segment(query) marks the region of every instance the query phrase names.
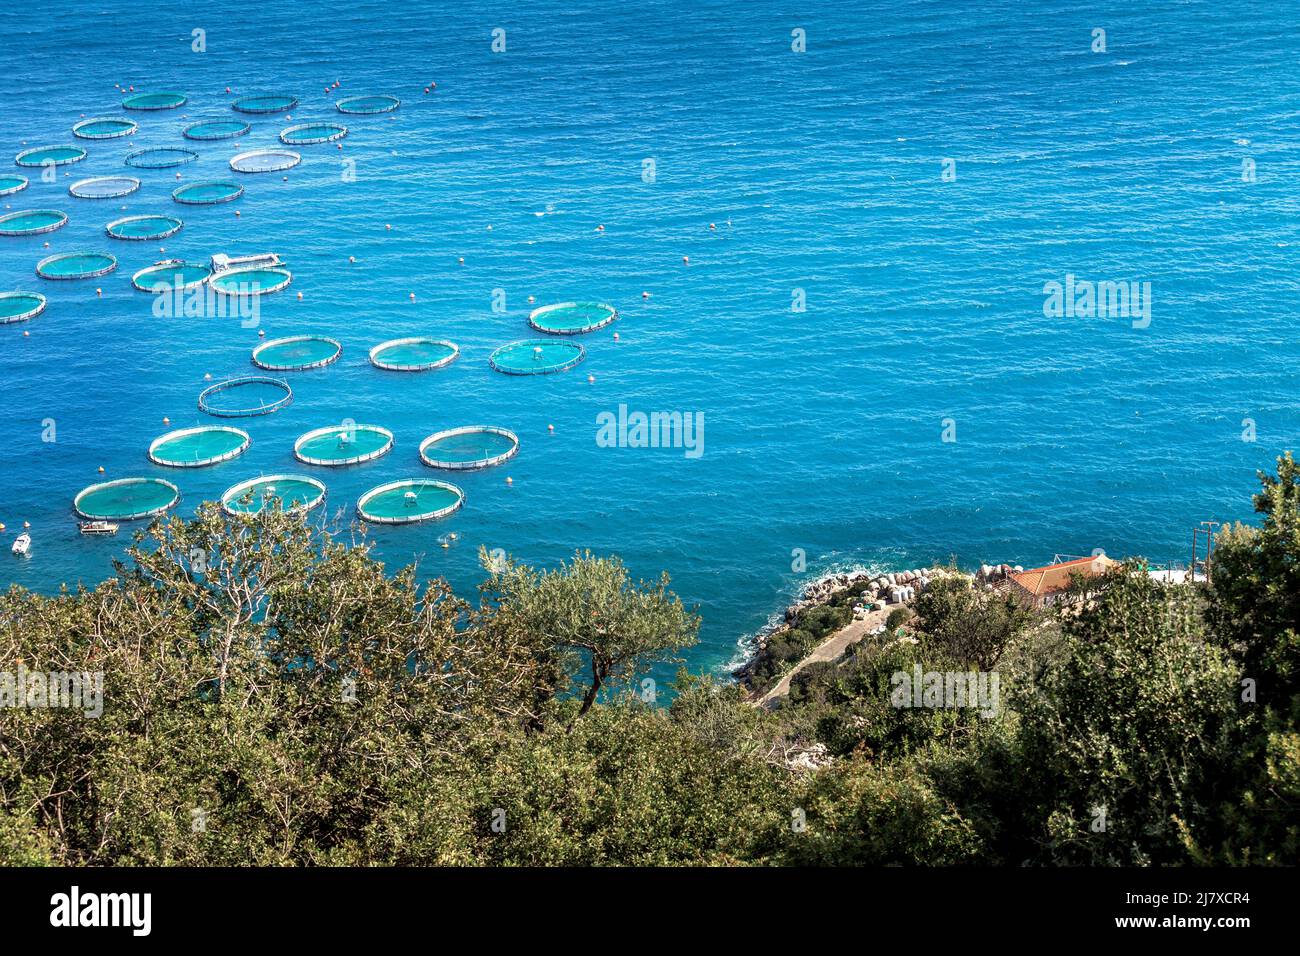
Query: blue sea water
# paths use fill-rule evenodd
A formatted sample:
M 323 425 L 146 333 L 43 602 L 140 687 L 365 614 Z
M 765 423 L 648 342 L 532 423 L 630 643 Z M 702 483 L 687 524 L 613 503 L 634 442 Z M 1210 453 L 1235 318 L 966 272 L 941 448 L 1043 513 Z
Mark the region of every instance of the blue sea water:
M 69 128 L 83 116 L 120 115 L 118 87 L 187 93 L 182 110 L 138 114 L 134 137 L 81 144 L 90 156 L 0 205 L 65 210 L 70 224 L 46 236 L 0 239 L 0 290 L 40 290 L 51 299 L 43 316 L 0 329 L 1 581 L 41 589 L 102 579 L 126 541 L 79 537 L 69 506 L 77 490 L 105 476 L 160 475 L 180 484 L 182 514 L 248 476 L 303 470 L 327 482 L 330 508 L 346 516 L 364 490 L 397 477 L 443 477 L 418 463 L 419 439 L 457 424 L 499 424 L 519 433 L 521 453 L 504 467 L 455 477 L 468 496 L 460 512 L 437 524 L 372 530 L 382 557 L 472 590 L 479 544 L 549 565 L 580 548 L 619 553 L 638 576 L 670 572 L 674 588 L 705 617 L 692 667 L 716 669 L 810 576 L 851 565 L 912 566 L 935 560 L 1045 562 L 1059 551 L 1185 560 L 1197 521 L 1249 518 L 1255 471 L 1297 440 L 1297 206 L 1300 28 L 1288 3 L 885 2 L 813 5 L 754 2 L 402 4 L 361 0 L 344 4 L 41 4 L 7 10 L 1 40 L 0 152 L 73 141 Z M 165 429 L 207 422 L 194 404 L 205 378 L 248 373 L 259 327 L 269 338 L 315 332 L 344 343 L 336 365 L 290 376 L 296 399 L 286 411 L 245 422 L 254 443 L 241 459 L 181 473 L 150 465 L 145 449 Z M 129 276 L 164 255 L 280 252 L 295 275 L 289 290 L 264 298 L 255 329 L 228 318 L 159 317 Z M 226 160 L 242 149 L 278 146 L 278 130 L 295 122 L 339 120 L 333 101 L 366 92 L 400 96 L 397 113 L 347 117 L 343 143 L 300 147 L 304 162 L 286 174 L 238 177 L 247 193 L 233 204 L 180 207 L 169 198 L 177 184 L 232 177 Z M 492 348 L 527 337 L 528 298 L 613 302 L 622 320 L 584 338 L 586 363 L 555 376 L 505 377 L 487 367 Z M 705 414 L 705 451 L 598 447 L 595 417 L 619 407 Z M 1151 282 L 1153 321 L 1045 316 L 1043 286 L 1066 278 Z M 307 469 L 291 457 L 296 436 L 349 418 L 394 430 L 394 452 L 355 469 Z M 381 372 L 365 362 L 371 345 L 412 334 L 454 340 L 463 354 L 451 367 L 417 376 Z M 204 143 L 182 140 L 180 129 L 200 118 L 227 118 L 236 96 L 288 91 L 302 100 L 291 116 L 253 116 L 248 137 Z M 82 282 L 43 282 L 33 272 L 43 254 L 87 249 L 118 255 L 117 272 Z M 114 242 L 102 233 L 108 220 L 152 212 L 183 217 L 185 229 L 161 243 Z M 84 176 L 131 173 L 145 186 L 121 200 L 73 200 L 66 186 Z M 201 158 L 177 170 L 129 170 L 121 160 L 133 148 L 193 148 Z M 36 539 L 29 559 L 10 558 L 7 545 L 25 520 Z M 1106 30 L 1106 52 L 1092 51 L 1094 28 Z

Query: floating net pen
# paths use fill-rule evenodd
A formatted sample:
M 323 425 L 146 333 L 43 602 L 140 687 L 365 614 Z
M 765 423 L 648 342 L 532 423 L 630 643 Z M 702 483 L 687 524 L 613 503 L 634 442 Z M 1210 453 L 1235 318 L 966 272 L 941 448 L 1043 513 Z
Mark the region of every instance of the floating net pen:
M 369 353 L 369 361 L 378 368 L 393 371 L 421 371 L 439 368 L 448 364 L 457 358 L 460 349 L 453 343 L 430 338 L 412 337 L 387 341 L 372 348 Z
M 107 253 L 85 252 L 70 252 L 49 256 L 37 263 L 36 273 L 39 277 L 52 280 L 71 280 L 98 277 L 113 271 L 117 266 L 117 258 Z
M 233 296 L 252 296 L 268 294 L 278 291 L 288 286 L 292 280 L 292 274 L 285 268 L 250 268 L 225 271 L 214 275 L 210 282 L 211 289 L 221 294 Z
M 157 240 L 166 238 L 178 232 L 183 226 L 182 220 L 173 217 L 157 215 L 143 215 L 120 218 L 107 224 L 105 230 L 109 237 L 121 240 Z
M 29 182 L 27 177 L 15 174 L 4 174 L 0 176 L 0 196 L 9 195 L 20 191 L 27 188 Z
M 298 103 L 298 98 L 294 96 L 285 94 L 259 94 L 238 99 L 232 103 L 232 108 L 239 112 L 250 114 L 265 114 L 283 112 L 293 109 Z
M 560 335 L 572 335 L 590 332 L 601 328 L 613 322 L 618 316 L 617 311 L 610 305 L 594 302 L 565 302 L 542 307 L 532 311 L 528 318 L 529 325 L 538 331 Z
M 141 182 L 138 178 L 123 176 L 102 176 L 83 179 L 73 183 L 68 188 L 69 194 L 76 198 L 93 199 L 107 199 L 118 198 L 132 193 L 140 188 Z
M 243 195 L 245 189 L 236 183 L 221 181 L 203 181 L 189 184 L 179 187 L 172 192 L 172 199 L 180 204 L 199 205 L 219 204 L 232 201 Z
M 252 129 L 249 124 L 240 120 L 230 119 L 204 120 L 196 122 L 188 126 L 181 132 L 185 138 L 201 141 L 207 141 L 237 138 L 246 134 Z
M 577 343 L 551 340 L 523 340 L 500 347 L 489 356 L 489 364 L 495 370 L 506 374 L 521 375 L 551 374 L 564 371 L 579 364 L 585 358 L 585 349 Z
M 149 446 L 148 457 L 154 464 L 179 468 L 205 467 L 233 459 L 243 453 L 252 442 L 248 433 L 234 427 L 214 425 L 183 428 L 169 432 L 154 440 Z
M 80 121 L 72 127 L 72 133 L 79 138 L 94 140 L 110 139 L 130 135 L 137 131 L 138 125 L 133 121 L 128 119 L 111 117 L 97 117 Z
M 231 516 L 256 514 L 273 505 L 286 513 L 298 513 L 308 511 L 323 503 L 326 493 L 325 485 L 316 479 L 307 476 L 283 474 L 278 474 L 243 481 L 233 486 L 223 493 L 220 500 L 222 509 Z
M 132 277 L 132 285 L 140 291 L 160 293 L 191 289 L 203 285 L 212 274 L 211 268 L 205 264 L 173 259 L 159 262 L 138 271 Z
M 362 115 L 380 114 L 396 110 L 400 105 L 400 100 L 396 97 L 385 95 L 365 95 L 346 98 L 336 102 L 336 108 L 340 113 Z
M 84 160 L 88 154 L 86 150 L 76 146 L 56 146 L 33 147 L 19 153 L 15 158 L 15 163 L 20 166 L 29 167 L 58 166 L 70 164 Z
M 419 454 L 422 461 L 430 467 L 453 470 L 468 470 L 485 468 L 500 464 L 513 458 L 518 453 L 519 443 L 517 435 L 508 429 L 492 426 L 465 426 L 438 432 L 428 437 L 419 445 Z
M 294 456 L 304 463 L 323 466 L 341 466 L 362 463 L 379 458 L 390 451 L 394 442 L 393 432 L 381 426 L 344 424 L 314 429 L 300 436 L 294 444 Z
M 230 168 L 236 172 L 247 173 L 266 173 L 286 170 L 294 167 L 301 162 L 301 155 L 287 150 L 264 149 L 245 152 L 237 155 L 229 161 Z
M 195 161 L 199 158 L 197 152 L 177 147 L 158 147 L 137 150 L 130 153 L 123 159 L 126 165 L 139 168 L 152 169 L 174 168 Z
M 174 109 L 184 105 L 187 101 L 187 97 L 183 94 L 176 92 L 157 92 L 155 93 L 139 93 L 129 96 L 122 100 L 122 107 L 129 110 L 150 111 Z
M 92 485 L 79 492 L 73 502 L 74 511 L 81 517 L 90 520 L 137 520 L 157 515 L 169 509 L 179 500 L 180 492 L 174 484 L 158 478 L 135 477 L 119 479 Z
M 251 357 L 253 363 L 263 369 L 275 371 L 307 370 L 326 366 L 337 360 L 341 356 L 342 346 L 338 341 L 324 336 L 302 335 L 268 341 L 253 349 Z
M 6 292 L 0 294 L 0 324 L 6 324 L 25 321 L 37 316 L 45 309 L 47 302 L 46 297 L 38 293 L 24 292 Z
M 280 141 L 289 146 L 310 145 L 331 142 L 341 139 L 347 135 L 348 131 L 347 127 L 339 124 L 318 122 L 300 124 L 286 128 L 279 135 Z
M 198 398 L 198 406 L 201 411 L 217 417 L 251 417 L 270 414 L 287 406 L 292 402 L 292 388 L 283 380 L 260 376 L 246 376 L 217 383 L 204 389 Z
M 464 493 L 460 488 L 447 482 L 424 479 L 411 479 L 390 482 L 376 487 L 363 494 L 357 503 L 357 514 L 367 522 L 383 524 L 403 524 L 440 518 L 455 512 L 464 502 Z
M 68 216 L 61 211 L 49 209 L 21 211 L 0 215 L 0 236 L 26 236 L 51 232 L 60 228 L 68 222 Z

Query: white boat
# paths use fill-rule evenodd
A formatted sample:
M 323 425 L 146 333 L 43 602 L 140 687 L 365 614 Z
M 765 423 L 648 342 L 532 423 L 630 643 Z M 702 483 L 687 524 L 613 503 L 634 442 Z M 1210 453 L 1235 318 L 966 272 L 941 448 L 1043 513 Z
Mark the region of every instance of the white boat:
M 31 535 L 23 531 L 15 540 L 12 547 L 12 553 L 21 556 L 28 554 L 31 544 Z
M 277 253 L 272 253 L 234 257 L 219 253 L 211 256 L 212 277 L 234 270 L 257 268 L 268 268 L 282 265 L 282 261 Z
M 109 535 L 116 534 L 119 529 L 118 524 L 103 520 L 81 521 L 78 528 L 82 534 L 92 535 L 95 534 L 104 534 Z

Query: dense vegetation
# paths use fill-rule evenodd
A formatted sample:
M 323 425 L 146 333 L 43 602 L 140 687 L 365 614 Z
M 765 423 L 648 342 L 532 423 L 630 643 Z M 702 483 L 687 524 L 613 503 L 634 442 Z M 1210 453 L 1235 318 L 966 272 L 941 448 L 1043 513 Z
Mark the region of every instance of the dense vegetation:
M 1261 523 L 1225 529 L 1217 539 L 1213 586 L 1160 586 L 1131 564 L 1111 574 L 1086 607 L 1044 618 L 952 581 L 922 598 L 906 628 L 860 644 L 847 658 L 801 671 L 787 705 L 773 714 L 747 704 L 740 688 L 681 673 L 670 706 L 643 674 L 693 640 L 699 621 L 659 582 L 632 582 L 618 561 L 582 554 L 551 572 L 492 562 L 481 594 L 470 604 L 407 570 L 387 575 L 362 543 L 343 542 L 275 513 L 228 523 L 215 510 L 153 527 L 114 578 L 95 589 L 44 597 L 14 589 L 0 599 L 0 670 L 103 671 L 105 708 L 98 719 L 65 709 L 0 708 L 0 862 L 11 864 L 1081 864 L 1296 863 L 1300 857 L 1300 479 L 1288 454 L 1254 500 Z M 891 697 L 898 672 L 997 669 L 1001 705 L 988 717 L 971 708 L 895 707 Z

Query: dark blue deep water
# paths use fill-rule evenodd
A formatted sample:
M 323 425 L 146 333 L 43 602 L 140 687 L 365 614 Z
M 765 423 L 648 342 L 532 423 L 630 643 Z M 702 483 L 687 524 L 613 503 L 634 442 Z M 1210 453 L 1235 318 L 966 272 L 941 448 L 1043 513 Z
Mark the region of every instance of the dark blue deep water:
M 9 8 L 0 37 L 0 138 L 6 163 L 26 145 L 73 143 L 69 128 L 82 116 L 121 115 L 119 88 L 187 93 L 179 111 L 130 114 L 141 126 L 132 138 L 85 143 L 90 157 L 0 204 L 64 210 L 71 223 L 46 237 L 0 238 L 0 290 L 42 290 L 51 302 L 40 318 L 0 328 L 0 580 L 42 589 L 103 578 L 126 540 L 80 538 L 69 507 L 74 494 L 99 476 L 164 475 L 182 487 L 181 514 L 248 476 L 305 469 L 328 483 L 328 508 L 346 515 L 366 488 L 403 476 L 437 477 L 415 455 L 421 437 L 456 424 L 500 424 L 520 434 L 521 454 L 502 468 L 462 476 L 465 508 L 439 524 L 374 531 L 382 558 L 473 588 L 478 544 L 548 565 L 580 548 L 619 553 L 639 576 L 665 571 L 706 620 L 694 667 L 721 667 L 806 577 L 855 564 L 910 566 L 934 560 L 1038 562 L 1093 550 L 1185 561 L 1196 521 L 1247 518 L 1255 471 L 1297 440 L 1297 271 L 1300 152 L 1300 23 L 1287 3 L 888 2 L 815 6 L 760 2 L 405 4 L 124 5 L 52 3 Z M 254 444 L 241 459 L 191 473 L 149 465 L 144 449 L 167 428 L 203 422 L 194 402 L 205 378 L 248 372 L 259 327 L 270 337 L 316 332 L 344 343 L 340 363 L 291 376 L 297 399 L 287 411 L 247 422 Z M 221 318 L 159 317 L 129 276 L 164 255 L 279 252 L 294 272 L 292 287 L 265 300 L 255 329 Z M 173 204 L 174 170 L 127 170 L 122 157 L 140 146 L 192 146 L 200 155 L 178 182 L 225 177 L 235 151 L 272 144 L 290 122 L 339 119 L 332 102 L 361 92 L 399 95 L 403 107 L 389 116 L 348 117 L 345 145 L 302 146 L 303 163 L 286 175 L 245 176 L 241 201 L 207 208 Z M 525 336 L 529 295 L 538 303 L 590 298 L 616 304 L 622 320 L 586 337 L 586 364 L 555 377 L 511 378 L 488 369 L 492 348 Z M 705 453 L 597 446 L 595 416 L 619 408 L 704 413 Z M 291 458 L 295 436 L 348 418 L 393 429 L 397 447 L 384 459 L 346 470 L 306 469 Z M 1151 320 L 1044 315 L 1044 284 L 1064 277 L 1151 283 Z M 260 117 L 243 140 L 188 144 L 179 130 L 199 117 L 228 117 L 235 97 L 265 90 L 301 97 L 292 117 Z M 425 376 L 380 373 L 365 361 L 376 342 L 427 334 L 459 343 L 459 361 Z M 121 266 L 103 279 L 48 283 L 33 273 L 47 251 L 112 250 Z M 109 219 L 148 212 L 180 216 L 185 229 L 163 242 L 115 242 L 102 232 Z M 139 175 L 145 187 L 123 200 L 70 198 L 69 182 L 111 173 Z M 24 520 L 36 539 L 29 559 L 11 558 L 7 547 Z M 1092 51 L 1094 27 L 1106 30 L 1106 52 Z M 794 29 L 806 30 L 806 53 L 792 51 Z

